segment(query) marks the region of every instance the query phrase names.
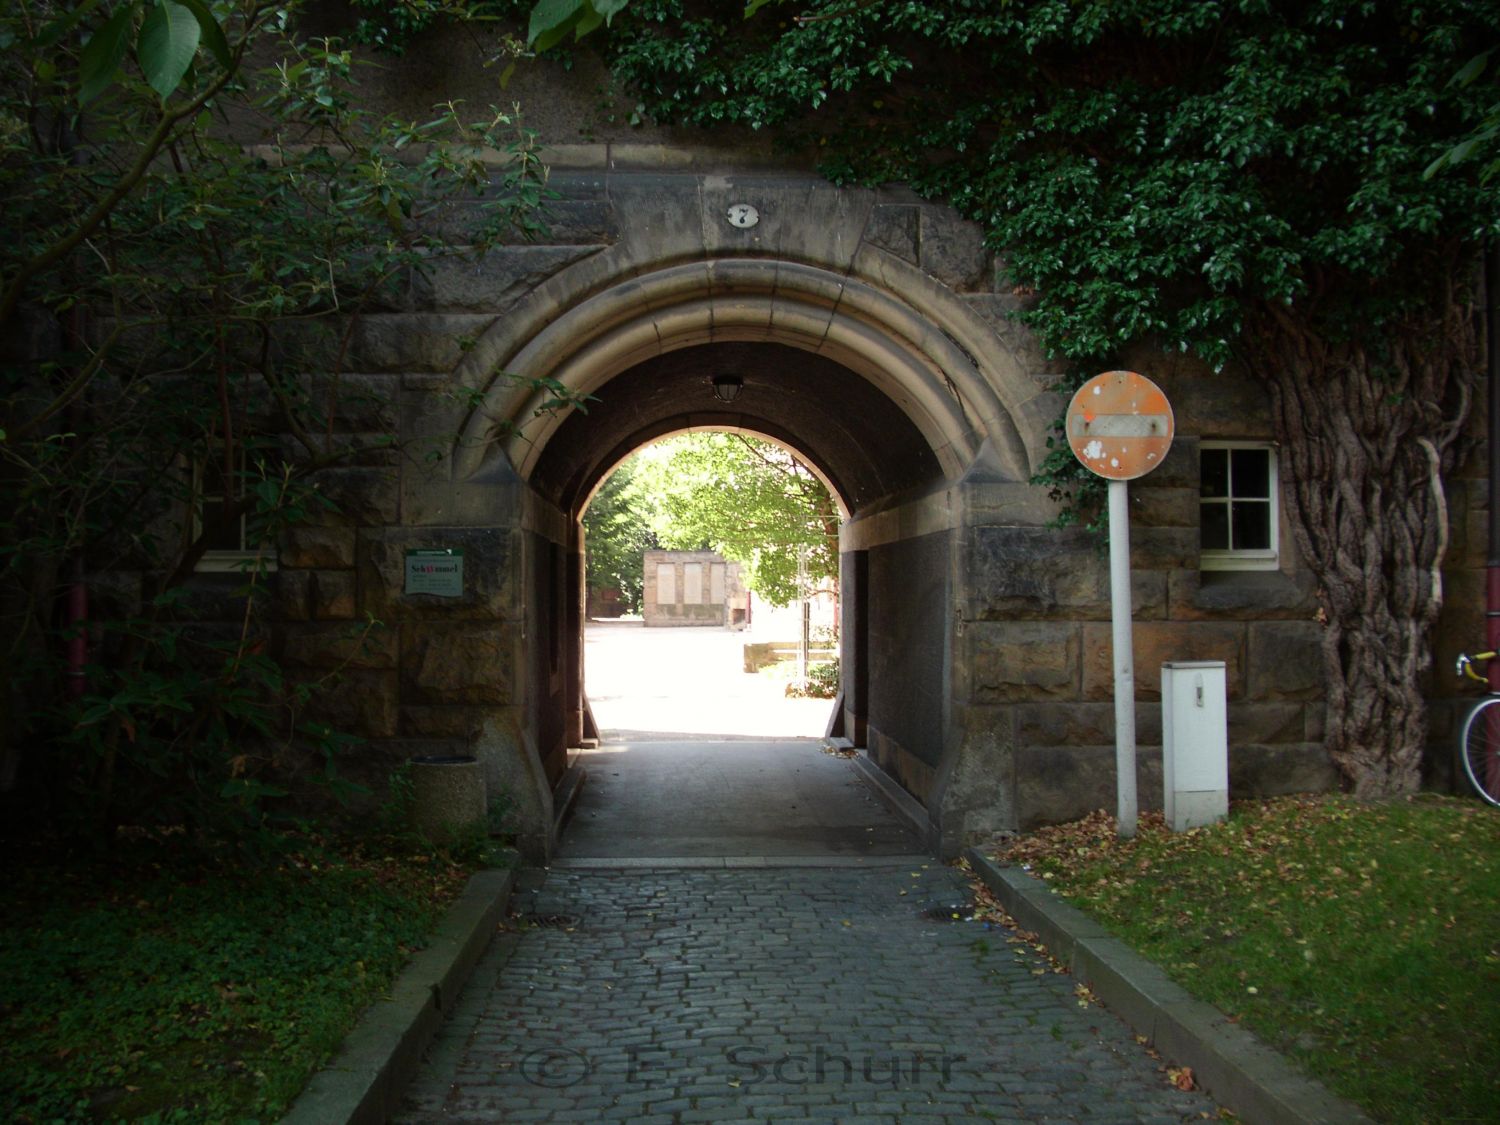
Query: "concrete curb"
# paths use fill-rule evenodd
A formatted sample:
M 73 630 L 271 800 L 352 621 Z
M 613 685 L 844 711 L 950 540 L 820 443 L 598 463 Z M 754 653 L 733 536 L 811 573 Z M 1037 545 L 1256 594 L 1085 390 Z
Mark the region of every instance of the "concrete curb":
M 1372 1119 L 1297 1071 L 1282 1057 L 1213 1006 L 1193 998 L 1161 970 L 1080 911 L 1060 899 L 1045 883 L 1015 868 L 1002 868 L 971 847 L 964 855 L 1000 903 L 1022 928 L 1036 932 L 1049 953 L 1092 989 L 1099 999 L 1174 1062 L 1190 1067 L 1199 1085 L 1249 1125 L 1370 1125 Z
M 936 833 L 925 807 L 868 757 L 866 752 L 862 751 L 850 760 L 861 778 L 872 787 L 891 810 L 903 820 L 919 839 L 936 854 Z M 852 744 L 846 739 L 830 739 L 836 748 L 853 749 Z
M 513 871 L 482 871 L 474 875 L 434 932 L 430 946 L 418 953 L 396 979 L 388 996 L 369 1007 L 332 1060 L 312 1078 L 282 1120 L 282 1125 L 378 1125 L 389 1118 L 442 1022 L 492 938 L 512 890 Z
M 554 848 L 575 809 L 577 801 L 587 780 L 587 770 L 575 760 L 566 770 L 553 792 L 554 815 L 552 837 Z
M 691 856 L 589 858 L 555 858 L 549 868 L 556 870 L 724 870 L 780 868 L 899 868 L 931 863 L 933 858 L 927 853 L 914 854 L 881 854 L 862 856 L 832 855 L 776 855 L 707 857 Z

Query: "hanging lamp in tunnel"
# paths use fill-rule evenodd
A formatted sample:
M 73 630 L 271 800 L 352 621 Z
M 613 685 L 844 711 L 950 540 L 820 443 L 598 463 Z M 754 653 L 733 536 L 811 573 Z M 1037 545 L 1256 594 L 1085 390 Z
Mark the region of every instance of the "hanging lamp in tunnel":
M 715 397 L 725 404 L 732 404 L 738 397 L 744 386 L 743 379 L 737 376 L 727 375 L 717 375 L 712 378 L 711 383 Z

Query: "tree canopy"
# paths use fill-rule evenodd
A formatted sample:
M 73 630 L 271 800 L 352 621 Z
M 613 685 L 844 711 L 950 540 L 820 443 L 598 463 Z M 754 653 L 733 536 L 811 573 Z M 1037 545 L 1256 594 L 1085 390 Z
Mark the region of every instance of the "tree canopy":
M 1252 0 L 1215 4 L 1170 0 L 1075 4 L 1049 0 L 992 5 L 908 0 L 803 3 L 789 20 L 782 4 L 746 22 L 717 5 L 634 0 L 603 42 L 617 78 L 640 94 L 646 112 L 659 120 L 776 130 L 788 143 L 813 146 L 833 179 L 907 183 L 980 220 L 1017 284 L 1036 290 L 1038 301 L 1027 317 L 1052 352 L 1091 363 L 1145 338 L 1194 352 L 1217 366 L 1234 358 L 1253 304 L 1322 298 L 1326 316 L 1360 306 L 1362 322 L 1380 321 L 1409 300 L 1424 301 L 1419 279 L 1396 281 L 1391 272 L 1441 238 L 1482 239 L 1496 233 L 1496 198 L 1471 178 L 1425 182 L 1422 171 L 1481 117 L 1493 100 L 1495 83 L 1454 81 L 1470 56 L 1500 33 L 1500 7 L 1459 1 L 1428 4 L 1335 0 L 1285 5 Z M 1336 302 L 1318 284 L 1343 278 L 1355 287 Z
M 779 445 L 740 434 L 710 432 L 679 435 L 646 448 L 622 464 L 596 496 L 585 517 L 592 572 L 597 526 L 602 533 L 602 554 L 606 560 L 616 558 L 616 545 L 623 537 L 612 528 L 636 528 L 634 535 L 671 550 L 713 550 L 744 565 L 747 587 L 773 605 L 785 606 L 814 590 L 837 590 L 839 513 L 830 492 L 804 462 Z M 605 505 L 596 525 L 595 507 Z
M 631 458 L 617 467 L 601 485 L 590 501 L 583 518 L 586 553 L 586 583 L 591 599 L 597 591 L 612 589 L 619 591 L 621 608 L 628 613 L 641 612 L 644 580 L 643 559 L 645 551 L 661 547 L 652 526 L 648 498 L 642 495 L 636 476 L 636 460 Z
M 368 112 L 357 97 L 356 60 L 339 44 L 298 34 L 298 3 L 188 0 L 19 0 L 0 11 L 0 439 L 0 790 L 27 792 L 30 807 L 108 827 L 121 814 L 168 822 L 253 823 L 284 748 L 338 750 L 345 740 L 330 724 L 310 721 L 307 685 L 294 683 L 268 655 L 262 623 L 267 600 L 266 549 L 290 524 L 323 517 L 336 500 L 315 481 L 330 466 L 382 466 L 419 452 L 394 448 L 380 392 L 343 374 L 360 313 L 394 299 L 431 265 L 533 231 L 543 179 L 532 144 L 503 112 L 440 106 L 421 122 Z M 204 600 L 185 589 L 205 554 L 221 546 L 243 547 L 240 577 L 213 602 L 216 628 L 193 621 Z M 429 221 L 449 198 L 487 196 L 470 223 Z M 516 158 L 499 182 L 479 154 L 486 147 L 510 148 Z

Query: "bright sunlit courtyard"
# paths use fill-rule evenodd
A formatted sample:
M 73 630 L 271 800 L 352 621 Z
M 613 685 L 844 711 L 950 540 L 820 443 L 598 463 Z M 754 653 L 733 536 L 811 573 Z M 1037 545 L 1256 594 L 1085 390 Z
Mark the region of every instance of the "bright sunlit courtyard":
M 751 675 L 743 672 L 743 647 L 758 641 L 795 641 L 801 625 L 798 609 L 763 610 L 758 607 L 751 628 L 739 632 L 722 627 L 647 628 L 639 620 L 589 621 L 586 631 L 585 689 L 605 741 L 671 737 L 754 738 L 822 737 L 833 706 L 831 699 L 786 699 L 785 688 L 795 670 L 795 661 Z

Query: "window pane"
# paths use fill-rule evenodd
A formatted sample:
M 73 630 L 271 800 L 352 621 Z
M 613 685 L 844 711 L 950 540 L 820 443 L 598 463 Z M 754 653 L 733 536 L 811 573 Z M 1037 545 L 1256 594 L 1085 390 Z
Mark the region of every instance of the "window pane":
M 1233 496 L 1237 499 L 1245 497 L 1263 499 L 1269 499 L 1269 449 L 1236 449 L 1231 451 Z
M 1233 502 L 1233 547 L 1237 550 L 1268 550 L 1271 545 L 1270 522 L 1270 503 L 1262 501 L 1237 501 Z
M 1228 451 L 1223 449 L 1202 449 L 1200 455 L 1201 495 L 1206 498 L 1221 498 L 1229 495 L 1229 472 Z
M 1229 548 L 1229 509 L 1226 503 L 1202 503 L 1200 509 L 1201 547 L 1206 550 L 1225 550 Z
M 237 520 L 226 525 L 224 518 L 224 507 L 222 503 L 204 503 L 202 515 L 204 531 L 208 550 L 240 551 L 244 546 Z
M 203 463 L 201 479 L 200 509 L 199 516 L 208 550 L 240 551 L 244 547 L 241 523 L 238 519 L 226 522 L 225 483 L 222 461 L 210 460 Z

